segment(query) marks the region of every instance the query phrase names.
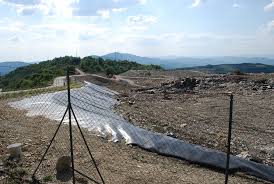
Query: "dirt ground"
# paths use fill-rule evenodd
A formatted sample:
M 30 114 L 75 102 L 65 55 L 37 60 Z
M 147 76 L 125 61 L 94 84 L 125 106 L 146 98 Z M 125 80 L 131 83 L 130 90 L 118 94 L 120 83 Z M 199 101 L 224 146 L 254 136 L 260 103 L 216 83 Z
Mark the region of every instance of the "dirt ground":
M 132 184 L 159 183 L 164 183 L 168 184 L 175 183 L 189 183 L 194 184 L 223 183 L 225 175 L 221 172 L 203 168 L 178 159 L 161 156 L 138 148 L 126 145 L 123 143 L 113 143 L 99 137 L 95 136 L 84 130 L 87 139 L 93 155 L 104 178 L 106 183 Z M 51 121 L 42 117 L 27 117 L 24 112 L 13 109 L 6 105 L 6 102 L 2 101 L 0 104 L 0 120 L 1 124 L 0 129 L 0 145 L 1 160 L 8 169 L 7 171 L 14 173 L 17 175 L 24 175 L 21 178 L 28 180 L 47 146 L 57 126 L 58 122 Z M 65 155 L 69 155 L 68 149 L 68 130 L 66 125 L 63 125 L 60 130 L 46 158 L 38 171 L 36 176 L 44 183 L 60 183 L 56 179 L 55 165 L 58 158 Z M 74 126 L 75 163 L 76 169 L 99 181 L 98 174 L 97 176 L 94 167 L 91 163 L 80 137 Z M 23 143 L 23 157 L 21 162 L 17 163 L 12 163 L 6 164 L 8 153 L 6 148 L 10 143 Z M 240 184 L 261 183 L 265 182 L 240 174 L 230 176 L 230 183 Z M 24 183 L 24 180 L 12 180 L 6 181 L 4 174 L 0 178 L 0 183 Z M 76 175 L 77 179 L 77 183 L 88 183 L 88 181 L 79 175 Z M 71 182 L 62 182 L 66 184 Z
M 274 74 L 263 74 L 239 76 L 202 74 L 197 72 L 169 71 L 150 72 L 149 75 L 139 71 L 131 71 L 122 76 L 137 80 L 141 83 L 146 84 L 145 90 L 136 89 L 126 93 L 121 96 L 121 102 L 117 107 L 117 111 L 132 123 L 136 125 L 152 131 L 163 133 L 189 142 L 224 151 L 226 150 L 229 115 L 229 106 L 230 98 L 228 92 L 233 92 L 234 96 L 233 125 L 232 138 L 232 150 L 233 154 L 262 163 L 274 166 L 274 127 L 273 123 L 274 113 L 274 88 L 270 89 L 265 83 L 261 84 L 262 81 L 274 80 Z M 210 79 L 208 83 L 199 86 L 189 91 L 177 91 L 181 89 L 165 91 L 163 84 L 179 78 L 185 78 L 187 77 L 201 80 Z M 163 80 L 154 82 L 154 77 L 162 77 Z M 146 75 L 146 80 L 140 79 Z
M 132 87 L 128 85 L 93 79 L 91 81 L 118 91 L 122 94 L 118 97 L 121 102 L 115 109 L 132 123 L 149 130 L 164 133 L 194 143 L 221 150 L 225 150 L 229 102 L 229 97 L 221 93 L 225 91 L 216 87 L 190 92 L 175 93 L 165 94 L 161 92 L 149 93 L 135 91 L 139 88 L 157 86 L 164 82 L 171 81 L 179 77 L 205 77 L 200 72 L 157 72 L 148 74 L 147 72 L 131 71 L 121 76 L 133 81 L 141 87 Z M 106 183 L 133 184 L 157 183 L 174 184 L 178 183 L 201 184 L 217 184 L 225 182 L 223 172 L 201 167 L 182 160 L 163 156 L 132 146 L 126 145 L 122 142 L 114 143 L 83 130 L 94 157 Z M 0 101 L 0 154 L 5 170 L 12 173 L 22 174 L 24 179 L 28 180 L 36 167 L 57 127 L 58 122 L 40 117 L 27 117 L 23 111 L 16 110 L 8 106 L 6 101 Z M 273 137 L 274 128 L 273 123 L 273 90 L 255 91 L 236 90 L 235 101 L 235 111 L 233 128 L 232 149 L 234 154 L 247 152 L 254 160 L 272 165 L 271 150 L 274 146 Z M 36 175 L 44 183 L 60 183 L 56 179 L 55 166 L 58 158 L 69 155 L 68 126 L 63 124 L 47 156 Z M 75 132 L 74 137 L 75 161 L 76 169 L 90 176 L 100 183 L 98 176 L 84 146 L 79 133 L 74 127 Z M 23 159 L 20 163 L 7 162 L 8 153 L 6 147 L 15 142 L 23 143 Z M 261 183 L 268 183 L 263 181 L 238 173 L 229 178 L 230 183 L 240 184 Z M 89 182 L 77 173 L 77 183 L 87 183 Z M 6 175 L 0 173 L 0 183 L 13 183 L 5 180 Z M 21 179 L 18 183 L 24 183 Z M 62 183 L 72 183 L 68 181 Z

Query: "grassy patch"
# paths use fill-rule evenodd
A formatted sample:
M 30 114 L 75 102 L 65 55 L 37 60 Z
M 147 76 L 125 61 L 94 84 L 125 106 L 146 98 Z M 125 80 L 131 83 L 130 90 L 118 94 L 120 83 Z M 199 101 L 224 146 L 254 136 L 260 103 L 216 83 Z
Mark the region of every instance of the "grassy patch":
M 44 177 L 43 178 L 43 182 L 49 182 L 53 181 L 53 176 L 49 175 Z
M 4 93 L 6 92 L 0 93 L 0 100 L 9 99 L 11 98 L 24 97 L 32 96 L 45 93 L 55 92 L 59 91 L 63 91 L 67 89 L 67 86 L 64 86 L 60 87 L 55 87 L 41 88 L 28 90 L 24 90 L 11 92 Z M 72 83 L 71 85 L 71 89 L 78 88 L 79 88 L 82 86 L 78 83 Z

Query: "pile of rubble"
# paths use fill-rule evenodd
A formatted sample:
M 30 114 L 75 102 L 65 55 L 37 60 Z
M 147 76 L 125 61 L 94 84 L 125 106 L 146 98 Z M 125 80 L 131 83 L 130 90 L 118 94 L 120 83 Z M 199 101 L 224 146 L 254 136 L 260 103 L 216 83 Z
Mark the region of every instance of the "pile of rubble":
M 183 79 L 179 79 L 168 82 L 161 83 L 159 86 L 146 88 L 141 88 L 136 90 L 137 92 L 150 93 L 148 94 L 163 93 L 174 93 L 185 92 L 189 92 L 193 91 L 196 86 L 201 82 L 195 78 L 185 78 Z
M 179 79 L 162 83 L 159 86 L 141 88 L 136 90 L 136 92 L 146 93 L 150 94 L 161 93 L 167 94 L 178 93 L 189 93 L 202 90 L 214 89 L 223 89 L 231 91 L 245 90 L 260 91 L 269 90 L 274 89 L 274 79 L 254 79 L 249 76 L 225 75 L 212 75 L 212 76 L 192 78 L 179 78 Z
M 247 77 L 232 76 L 226 75 L 219 75 L 221 76 L 207 77 L 199 80 L 200 82 L 197 86 L 196 90 L 205 89 L 218 89 L 222 88 L 223 89 L 225 88 L 229 90 L 237 89 L 244 90 L 251 90 L 255 91 L 266 90 L 274 89 L 274 79 L 250 79 Z

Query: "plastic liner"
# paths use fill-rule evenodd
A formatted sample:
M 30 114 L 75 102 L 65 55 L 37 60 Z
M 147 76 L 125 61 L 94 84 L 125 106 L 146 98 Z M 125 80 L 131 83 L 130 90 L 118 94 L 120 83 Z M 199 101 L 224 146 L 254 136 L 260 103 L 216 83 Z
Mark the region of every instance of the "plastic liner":
M 155 152 L 159 154 L 174 157 L 205 166 L 224 170 L 226 163 L 226 154 L 215 150 L 192 144 L 158 133 L 151 132 L 133 125 L 128 122 L 114 112 L 113 107 L 118 103 L 114 96 L 118 93 L 105 88 L 87 82 L 86 86 L 76 90 L 71 90 L 71 98 L 72 106 L 75 112 L 81 126 L 87 129 L 97 135 L 109 139 L 114 142 L 120 141 L 121 139 L 125 139 L 126 143 L 136 145 L 144 149 Z M 27 115 L 32 116 L 41 115 L 53 120 L 60 120 L 66 108 L 67 100 L 67 92 L 57 92 L 55 93 L 49 93 L 35 96 L 18 101 L 9 103 L 12 107 L 24 110 L 27 110 Z M 231 155 L 230 170 L 234 172 L 239 171 L 274 183 L 274 168 L 269 166 L 242 159 Z

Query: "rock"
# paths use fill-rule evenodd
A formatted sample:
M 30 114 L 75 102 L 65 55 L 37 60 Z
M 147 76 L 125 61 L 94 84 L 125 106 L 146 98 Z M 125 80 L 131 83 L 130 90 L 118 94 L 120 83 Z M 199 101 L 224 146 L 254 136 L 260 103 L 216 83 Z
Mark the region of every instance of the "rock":
M 172 132 L 166 132 L 165 134 L 170 137 L 177 138 L 177 136 Z
M 8 146 L 7 145 L 7 149 L 8 149 L 10 154 L 10 158 L 16 159 L 20 159 L 22 155 L 22 150 L 21 148 L 22 144 L 20 143 L 14 143 L 16 144 L 12 144 Z
M 148 94 L 155 94 L 156 92 L 156 90 L 148 90 L 148 92 L 147 90 Z
M 28 158 L 30 158 L 32 156 L 31 153 L 25 153 L 24 156 Z
M 181 123 L 180 128 L 183 128 L 187 126 L 187 124 L 182 124 Z
M 4 172 L 4 165 L 2 161 L 0 161 L 0 173 Z M 0 181 L 1 181 L 1 180 L 0 179 Z
M 136 102 L 130 100 L 128 101 L 129 105 L 134 105 L 135 103 Z
M 63 156 L 59 158 L 56 164 L 56 167 L 57 173 L 59 172 L 63 172 L 69 170 L 70 170 L 71 160 L 70 156 Z
M 258 163 L 263 163 L 263 159 L 260 158 L 256 156 L 252 156 L 252 158 L 250 158 L 250 162 L 251 161 Z
M 269 156 L 270 154 L 270 159 L 273 160 L 274 160 L 274 147 L 271 151 L 270 149 Z
M 71 157 L 69 156 L 63 156 L 59 158 L 56 164 L 56 171 L 57 171 L 56 175 L 56 179 L 62 181 L 62 182 L 66 182 L 70 180 L 71 180 L 72 176 L 71 161 Z
M 172 98 L 166 93 L 164 93 L 164 95 L 163 99 L 167 100 L 171 100 Z
M 248 151 L 244 151 L 239 154 L 235 156 L 237 156 L 237 157 L 245 159 L 250 159 L 251 157 L 251 156 Z

